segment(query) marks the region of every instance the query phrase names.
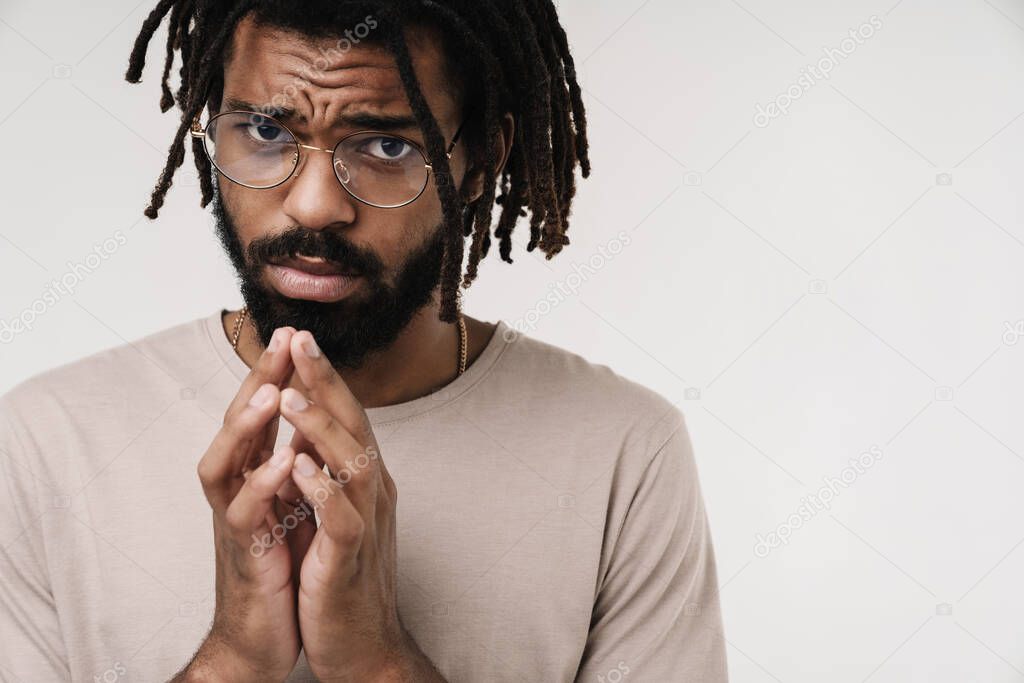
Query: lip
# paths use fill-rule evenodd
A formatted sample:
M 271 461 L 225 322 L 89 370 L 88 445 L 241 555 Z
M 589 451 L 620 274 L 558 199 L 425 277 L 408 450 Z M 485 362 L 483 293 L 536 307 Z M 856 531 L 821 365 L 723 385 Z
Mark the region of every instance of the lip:
M 341 300 L 350 294 L 362 279 L 360 275 L 338 273 L 336 266 L 327 262 L 302 262 L 301 268 L 290 265 L 272 263 L 267 265 L 267 272 L 274 287 L 279 293 L 288 298 L 324 302 L 333 302 Z M 328 271 L 325 274 L 319 274 L 310 270 Z
M 355 277 L 360 274 L 350 270 L 346 270 L 338 264 L 319 257 L 315 258 L 300 256 L 279 259 L 271 261 L 271 264 L 288 268 L 312 275 L 342 275 L 351 277 Z

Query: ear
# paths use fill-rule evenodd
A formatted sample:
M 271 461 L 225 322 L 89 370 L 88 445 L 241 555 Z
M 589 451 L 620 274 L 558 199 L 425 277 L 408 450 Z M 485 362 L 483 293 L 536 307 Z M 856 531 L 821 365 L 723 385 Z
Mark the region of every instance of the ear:
M 506 112 L 499 123 L 499 135 L 497 141 L 497 163 L 495 167 L 495 175 L 500 176 L 510 156 L 515 133 L 515 119 L 511 113 Z M 485 173 L 480 164 L 475 164 L 467 170 L 463 183 L 463 193 L 467 203 L 473 203 L 483 195 Z

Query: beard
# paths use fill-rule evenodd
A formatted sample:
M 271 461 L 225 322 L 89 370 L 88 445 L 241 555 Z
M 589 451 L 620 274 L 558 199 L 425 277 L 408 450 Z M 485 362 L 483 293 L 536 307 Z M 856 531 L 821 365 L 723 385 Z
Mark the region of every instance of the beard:
M 311 332 L 327 358 L 335 368 L 359 368 L 368 354 L 388 348 L 417 313 L 434 300 L 434 293 L 441 280 L 444 239 L 442 225 L 437 226 L 428 240 L 408 254 L 396 272 L 393 284 L 386 282 L 386 267 L 371 250 L 355 245 L 338 232 L 327 230 L 308 230 L 298 227 L 255 239 L 245 249 L 241 244 L 236 226 L 223 205 L 220 193 L 215 184 L 213 207 L 217 234 L 237 273 L 241 292 L 261 344 L 266 348 L 275 329 L 286 326 Z M 346 271 L 359 273 L 362 281 L 358 289 L 336 303 L 291 299 L 264 285 L 261 276 L 270 260 L 298 256 L 323 258 L 340 265 Z

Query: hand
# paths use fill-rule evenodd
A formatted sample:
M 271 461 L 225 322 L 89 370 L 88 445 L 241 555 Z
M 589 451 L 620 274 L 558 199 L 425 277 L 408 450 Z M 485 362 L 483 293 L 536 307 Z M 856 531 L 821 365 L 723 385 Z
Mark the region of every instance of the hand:
M 184 674 L 211 674 L 216 681 L 283 681 L 292 670 L 300 650 L 292 560 L 288 545 L 276 541 L 274 530 L 284 503 L 277 498 L 277 491 L 286 489 L 296 453 L 286 445 L 264 462 L 264 455 L 276 442 L 279 413 L 280 387 L 288 382 L 294 370 L 289 350 L 294 328 L 281 328 L 253 367 L 225 414 L 223 425 L 196 469 L 212 511 L 216 562 L 216 603 L 212 629 Z M 292 507 L 293 514 L 301 514 L 300 510 Z
M 293 387 L 282 391 L 280 412 L 315 449 L 329 468 L 329 475 L 303 451 L 296 456 L 292 476 L 308 501 L 316 507 L 321 522 L 301 566 L 298 600 L 298 621 L 306 656 L 315 675 L 323 681 L 376 681 L 415 675 L 417 681 L 443 680 L 419 649 L 400 623 L 396 597 L 396 548 L 395 515 L 398 492 L 382 458 L 366 412 L 319 349 L 310 333 L 302 330 L 291 337 L 291 353 L 295 369 L 309 398 Z

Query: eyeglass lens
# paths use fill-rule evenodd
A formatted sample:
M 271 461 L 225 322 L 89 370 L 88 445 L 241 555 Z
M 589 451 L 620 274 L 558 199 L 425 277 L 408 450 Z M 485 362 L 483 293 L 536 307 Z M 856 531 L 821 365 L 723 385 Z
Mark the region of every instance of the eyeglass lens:
M 206 128 L 205 147 L 211 160 L 218 170 L 234 182 L 256 189 L 271 188 L 284 182 L 294 171 L 299 157 L 299 145 L 289 130 L 270 117 L 248 112 L 229 112 L 214 117 Z M 400 206 L 417 198 L 426 185 L 429 174 L 424 157 L 418 148 L 403 139 L 374 132 L 366 132 L 347 137 L 334 148 L 333 165 L 337 178 L 352 195 L 367 203 L 381 207 Z M 304 150 L 316 154 L 315 150 Z

